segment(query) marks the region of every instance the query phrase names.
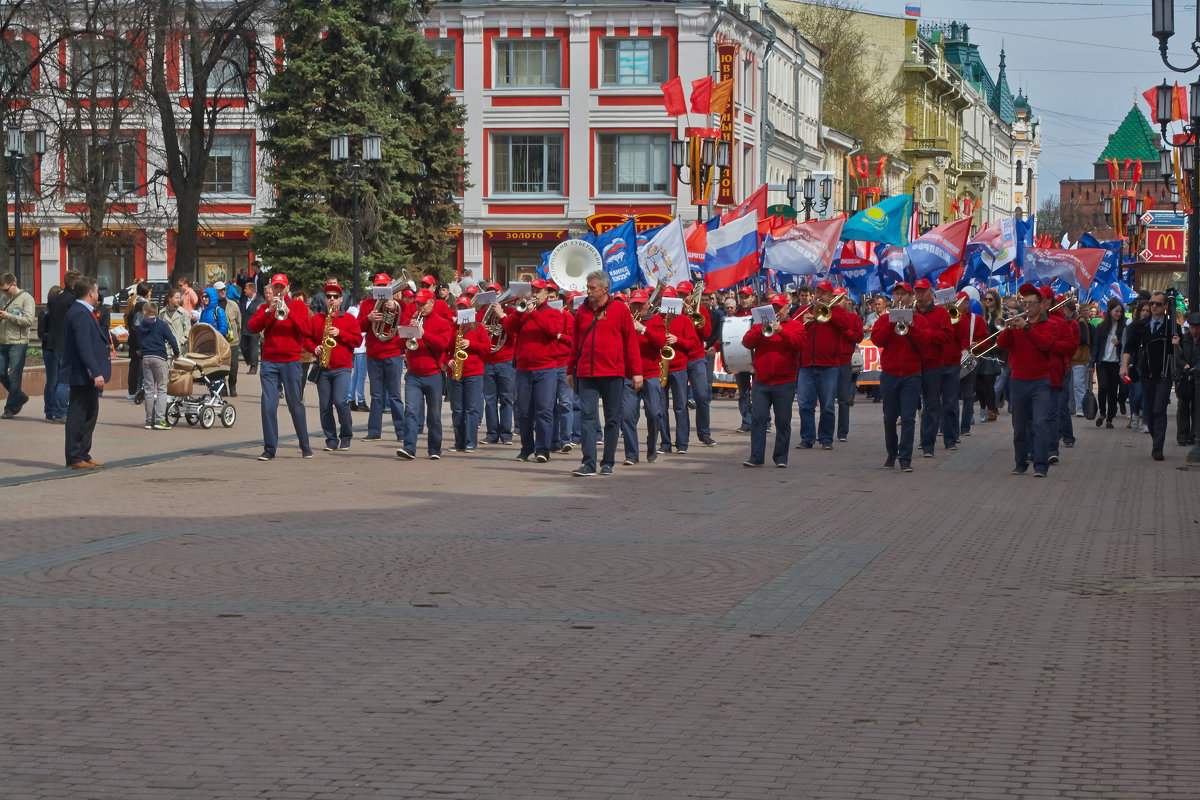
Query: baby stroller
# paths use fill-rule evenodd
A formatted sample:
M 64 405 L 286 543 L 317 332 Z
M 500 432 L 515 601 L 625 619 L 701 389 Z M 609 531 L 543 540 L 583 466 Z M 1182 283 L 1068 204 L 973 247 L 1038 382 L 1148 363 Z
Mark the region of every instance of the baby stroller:
M 232 427 L 236 420 L 236 408 L 228 402 L 225 396 L 227 379 L 230 373 L 231 353 L 228 342 L 217 330 L 207 323 L 197 323 L 191 329 L 188 336 L 186 352 L 175 359 L 168 378 L 168 393 L 172 398 L 167 405 L 166 420 L 172 426 L 177 425 L 181 417 L 190 425 L 200 424 L 203 429 L 211 429 L 219 417 L 224 428 Z M 194 383 L 197 379 L 209 390 L 207 395 L 192 395 Z

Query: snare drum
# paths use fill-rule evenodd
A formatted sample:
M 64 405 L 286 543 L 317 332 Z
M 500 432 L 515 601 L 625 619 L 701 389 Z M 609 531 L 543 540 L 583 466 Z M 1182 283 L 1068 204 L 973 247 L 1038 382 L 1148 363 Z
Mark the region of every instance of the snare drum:
M 753 317 L 748 316 L 726 316 L 722 323 L 722 349 L 723 361 L 726 371 L 730 373 L 748 372 L 753 373 L 752 351 L 745 347 L 742 343 L 743 336 L 751 329 Z

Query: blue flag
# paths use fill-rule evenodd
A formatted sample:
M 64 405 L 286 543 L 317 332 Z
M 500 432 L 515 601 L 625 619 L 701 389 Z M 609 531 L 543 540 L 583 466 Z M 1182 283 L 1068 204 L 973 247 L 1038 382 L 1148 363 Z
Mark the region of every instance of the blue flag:
M 596 237 L 594 244 L 601 254 L 604 268 L 609 275 L 611 292 L 623 291 L 638 285 L 640 278 L 640 270 L 636 255 L 637 235 L 632 217 L 611 230 Z
M 875 205 L 856 214 L 845 223 L 840 238 L 847 241 L 853 240 L 885 243 L 903 247 L 909 244 L 908 237 L 908 225 L 912 209 L 912 196 L 905 194 L 885 199 Z
M 1031 215 L 1027 220 L 1020 218 L 1015 219 L 1017 246 L 1016 264 L 1022 269 L 1024 269 L 1024 251 L 1026 247 L 1035 247 L 1034 237 L 1035 215 Z

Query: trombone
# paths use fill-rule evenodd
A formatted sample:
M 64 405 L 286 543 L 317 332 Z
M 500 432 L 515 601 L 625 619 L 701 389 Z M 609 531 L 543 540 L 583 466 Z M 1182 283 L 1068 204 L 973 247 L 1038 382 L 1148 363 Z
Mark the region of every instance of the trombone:
M 832 309 L 849 300 L 849 294 L 837 295 L 830 303 L 815 302 L 811 307 L 816 321 L 820 323 L 825 323 L 830 321 L 832 317 Z
M 1028 318 L 1029 315 L 1027 311 L 1008 318 L 1004 322 L 1004 326 L 975 345 L 975 348 L 997 337 L 1001 333 L 1008 328 L 1009 324 L 1018 320 Z M 1069 294 L 1064 300 L 1051 307 L 1046 313 L 1051 313 L 1064 305 L 1068 302 L 1073 299 Z M 981 357 L 993 350 L 998 348 L 998 341 L 981 352 L 978 353 L 976 357 Z

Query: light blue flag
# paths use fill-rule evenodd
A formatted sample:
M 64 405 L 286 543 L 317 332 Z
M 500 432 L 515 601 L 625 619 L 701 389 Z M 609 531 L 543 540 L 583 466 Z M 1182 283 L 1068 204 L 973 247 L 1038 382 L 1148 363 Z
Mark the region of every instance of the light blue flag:
M 895 245 L 903 247 L 908 245 L 908 225 L 912 209 L 912 196 L 905 194 L 888 198 L 867 209 L 856 214 L 844 225 L 840 238 L 847 241 L 854 240 L 876 242 Z

